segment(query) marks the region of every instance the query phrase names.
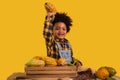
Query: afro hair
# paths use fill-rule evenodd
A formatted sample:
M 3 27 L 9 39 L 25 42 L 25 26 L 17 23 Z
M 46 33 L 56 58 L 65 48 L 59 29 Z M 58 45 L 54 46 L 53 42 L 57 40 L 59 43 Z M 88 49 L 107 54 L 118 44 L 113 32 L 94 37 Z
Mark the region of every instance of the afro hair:
M 71 31 L 70 30 L 70 26 L 72 26 L 72 20 L 69 16 L 68 17 L 66 13 L 57 13 L 56 12 L 55 17 L 52 23 L 53 23 L 53 25 L 58 22 L 62 22 L 65 23 L 65 24 L 67 28 L 67 32 Z

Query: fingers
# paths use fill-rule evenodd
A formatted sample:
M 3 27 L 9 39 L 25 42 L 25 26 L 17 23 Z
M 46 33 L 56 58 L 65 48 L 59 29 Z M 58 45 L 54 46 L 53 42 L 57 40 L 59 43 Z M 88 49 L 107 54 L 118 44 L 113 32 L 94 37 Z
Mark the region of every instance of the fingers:
M 81 65 L 78 61 L 76 65 L 77 71 L 79 71 L 79 69 L 80 69 L 82 65 Z

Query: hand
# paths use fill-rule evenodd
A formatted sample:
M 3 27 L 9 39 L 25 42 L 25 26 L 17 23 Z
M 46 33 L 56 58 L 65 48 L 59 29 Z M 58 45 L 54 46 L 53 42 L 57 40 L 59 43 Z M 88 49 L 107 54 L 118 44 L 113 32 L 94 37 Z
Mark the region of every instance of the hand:
M 52 15 L 57 13 L 57 11 L 54 5 L 48 2 L 46 2 L 44 6 L 45 6 L 46 11 L 48 15 Z
M 79 71 L 79 68 L 80 70 L 82 65 L 79 61 L 78 63 L 77 61 L 76 66 L 77 71 Z

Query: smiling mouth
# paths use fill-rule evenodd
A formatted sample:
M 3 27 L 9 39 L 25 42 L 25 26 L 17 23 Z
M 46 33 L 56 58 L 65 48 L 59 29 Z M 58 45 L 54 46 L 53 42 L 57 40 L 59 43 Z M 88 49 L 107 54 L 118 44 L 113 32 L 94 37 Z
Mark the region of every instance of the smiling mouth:
M 57 34 L 60 36 L 64 36 L 64 34 Z

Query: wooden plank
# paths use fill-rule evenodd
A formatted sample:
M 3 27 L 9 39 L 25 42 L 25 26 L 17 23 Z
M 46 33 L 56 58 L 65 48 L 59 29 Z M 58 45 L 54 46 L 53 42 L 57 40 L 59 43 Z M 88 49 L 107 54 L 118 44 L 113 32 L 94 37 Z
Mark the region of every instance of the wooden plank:
M 62 71 L 60 70 L 65 71 L 76 71 L 76 67 L 74 66 L 58 66 L 52 67 L 48 66 L 42 67 L 27 67 L 26 65 L 25 70 L 26 71 L 31 71 L 29 70 L 33 71 L 31 70 L 38 71 L 52 71 L 50 70 L 55 71 Z
M 55 75 L 57 74 L 51 75 L 52 74 L 48 75 L 26 75 L 27 78 L 66 78 L 67 77 L 72 78 L 77 77 L 77 74 L 62 74 L 58 75 L 60 74 Z
M 14 73 L 7 78 L 7 80 L 16 80 L 17 77 L 21 77 L 26 78 L 26 74 L 21 72 L 18 72 Z
M 27 74 L 36 75 L 40 75 L 38 74 L 43 75 L 57 75 L 62 74 L 60 75 L 65 74 L 63 75 L 68 74 L 76 75 L 77 74 L 76 67 L 74 66 L 57 66 L 51 67 L 52 66 L 39 67 L 27 67 L 26 65 L 25 70 L 26 74 L 29 75 Z
M 73 78 L 30 78 L 32 79 L 28 79 L 31 80 L 71 80 Z
M 21 78 L 21 80 L 54 80 L 54 79 L 57 79 L 58 80 L 58 78 L 61 78 L 62 80 L 67 80 L 68 78 L 70 78 L 70 77 L 75 77 L 76 75 L 75 74 L 69 74 L 68 76 L 66 73 L 65 75 L 26 75 L 25 73 L 18 72 L 14 73 L 7 78 L 7 80 L 16 80 L 16 78 L 18 78 L 18 77 Z M 23 79 L 24 78 L 24 79 Z M 49 79 L 48 78 L 49 78 Z M 20 80 L 20 79 L 19 79 Z
M 27 71 L 26 74 L 76 74 L 78 72 L 74 71 Z

